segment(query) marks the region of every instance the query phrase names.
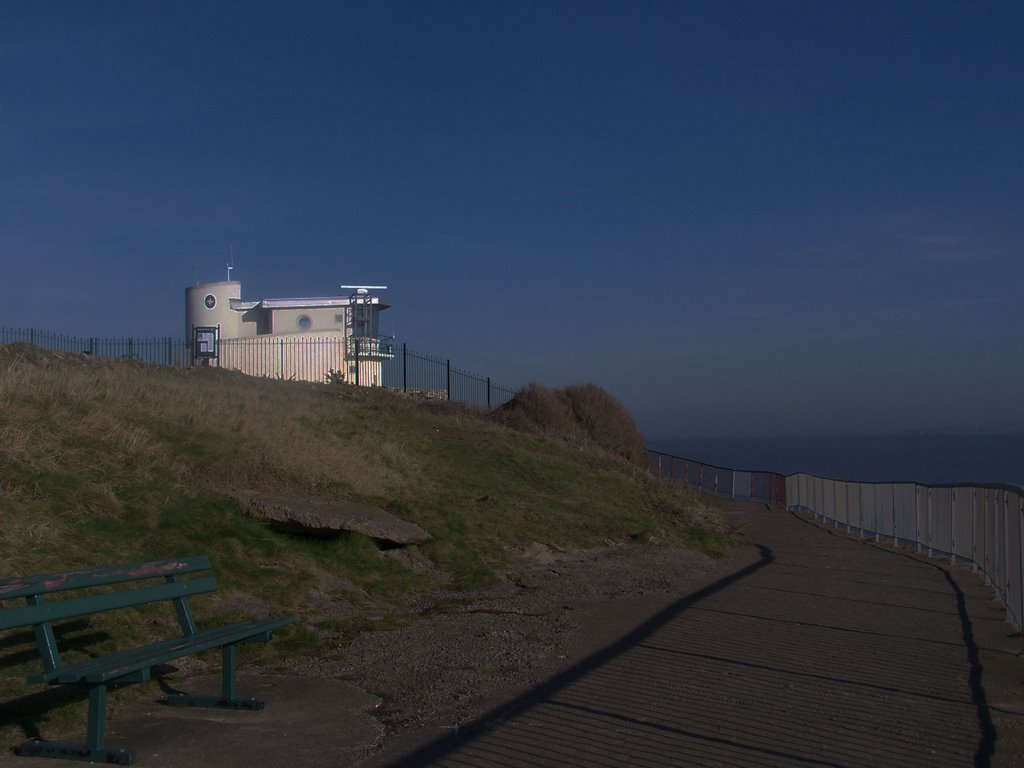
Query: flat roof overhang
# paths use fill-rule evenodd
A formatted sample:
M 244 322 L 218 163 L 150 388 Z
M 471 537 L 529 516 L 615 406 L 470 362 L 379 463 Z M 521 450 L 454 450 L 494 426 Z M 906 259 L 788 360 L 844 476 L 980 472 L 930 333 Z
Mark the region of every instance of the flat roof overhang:
M 231 309 L 243 311 L 253 309 L 312 309 L 350 306 L 353 302 L 350 297 L 310 297 L 308 298 L 273 299 L 265 299 L 257 301 L 243 301 L 239 299 L 230 299 L 230 305 Z M 392 306 L 377 297 L 371 297 L 355 302 L 356 304 L 368 303 L 383 310 Z

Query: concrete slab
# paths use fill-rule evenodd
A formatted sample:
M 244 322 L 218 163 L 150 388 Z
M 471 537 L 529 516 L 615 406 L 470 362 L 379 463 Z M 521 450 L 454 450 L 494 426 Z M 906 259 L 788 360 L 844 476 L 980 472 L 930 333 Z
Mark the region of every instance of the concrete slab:
M 347 682 L 281 675 L 239 676 L 239 695 L 266 700 L 266 708 L 259 711 L 229 710 L 167 706 L 154 700 L 128 704 L 108 724 L 106 745 L 111 748 L 130 748 L 137 753 L 136 765 L 164 768 L 195 768 L 199 766 L 280 768 L 329 766 L 334 767 L 352 764 L 382 739 L 382 726 L 371 714 L 381 701 Z M 3 759 L 32 768 L 69 768 L 74 762 L 42 758 L 23 759 L 8 755 Z M 218 694 L 219 677 L 189 681 L 188 693 Z M 65 735 L 67 741 L 79 743 L 84 733 Z

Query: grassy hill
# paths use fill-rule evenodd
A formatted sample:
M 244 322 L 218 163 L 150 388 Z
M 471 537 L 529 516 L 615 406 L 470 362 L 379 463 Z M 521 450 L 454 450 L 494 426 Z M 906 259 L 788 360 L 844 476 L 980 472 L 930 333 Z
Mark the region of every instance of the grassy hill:
M 292 614 L 301 620 L 266 649 L 250 651 L 267 663 L 289 654 L 311 653 L 329 636 L 334 646 L 366 627 L 411 620 L 425 612 L 456 609 L 461 598 L 498 580 L 508 547 L 536 542 L 562 547 L 585 547 L 618 542 L 644 547 L 652 542 L 681 543 L 718 555 L 728 546 L 711 510 L 693 495 L 663 486 L 634 464 L 585 442 L 513 430 L 480 411 L 383 390 L 255 379 L 216 369 L 184 370 L 49 352 L 23 345 L 0 345 L 0 577 L 209 553 L 222 588 L 216 597 L 196 601 L 200 620 Z M 360 534 L 320 540 L 276 532 L 241 513 L 233 492 L 260 491 L 325 501 L 344 499 L 377 505 L 427 530 L 433 538 L 426 544 L 386 552 Z M 0 639 L 0 704 L 33 692 L 23 679 L 34 667 L 31 633 Z M 144 642 L 174 624 L 173 615 L 140 611 L 110 631 L 110 647 L 127 641 Z M 0 730 L 18 724 L 8 705 Z M 106 616 L 89 620 L 90 632 L 102 632 Z

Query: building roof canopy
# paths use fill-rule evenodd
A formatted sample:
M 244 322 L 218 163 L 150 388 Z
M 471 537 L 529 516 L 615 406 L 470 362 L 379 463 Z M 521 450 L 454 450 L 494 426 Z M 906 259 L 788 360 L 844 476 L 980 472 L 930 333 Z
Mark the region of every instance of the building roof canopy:
M 347 307 L 353 303 L 351 297 L 327 297 L 292 298 L 284 299 L 264 299 L 257 301 L 243 301 L 239 299 L 230 299 L 230 305 L 231 309 L 242 311 L 253 309 L 311 309 L 337 307 Z M 355 303 L 360 304 L 366 303 L 377 306 L 382 310 L 389 308 L 389 304 L 374 296 L 360 297 Z

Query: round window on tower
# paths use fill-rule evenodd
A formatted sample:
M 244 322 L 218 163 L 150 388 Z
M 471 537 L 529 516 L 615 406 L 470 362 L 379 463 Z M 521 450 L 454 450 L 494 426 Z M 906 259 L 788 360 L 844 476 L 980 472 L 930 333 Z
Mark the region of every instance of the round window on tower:
M 312 323 L 311 318 L 307 315 L 302 315 L 298 317 L 297 322 L 298 327 L 302 330 L 307 330 L 311 327 Z
M 207 294 L 204 299 L 204 304 L 207 309 L 213 309 L 216 305 L 216 297 L 212 294 Z

